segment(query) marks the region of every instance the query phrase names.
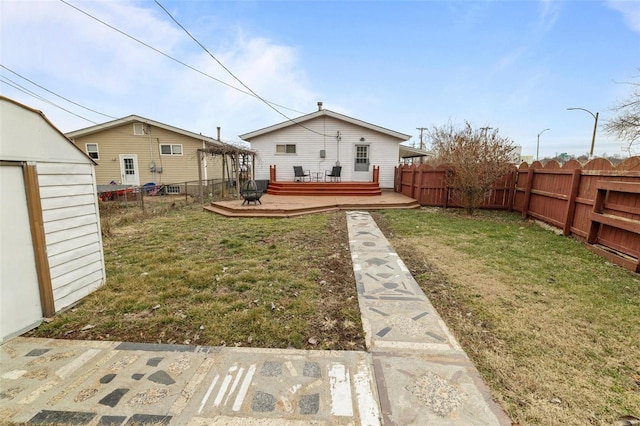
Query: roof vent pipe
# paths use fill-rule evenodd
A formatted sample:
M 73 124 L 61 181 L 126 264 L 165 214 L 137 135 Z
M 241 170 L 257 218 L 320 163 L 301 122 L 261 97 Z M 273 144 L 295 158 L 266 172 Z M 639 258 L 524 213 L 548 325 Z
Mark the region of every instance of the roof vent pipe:
M 323 102 L 317 102 L 318 110 L 319 111 L 321 111 L 323 108 Z
M 219 126 L 217 126 L 217 140 L 220 141 L 221 127 Z

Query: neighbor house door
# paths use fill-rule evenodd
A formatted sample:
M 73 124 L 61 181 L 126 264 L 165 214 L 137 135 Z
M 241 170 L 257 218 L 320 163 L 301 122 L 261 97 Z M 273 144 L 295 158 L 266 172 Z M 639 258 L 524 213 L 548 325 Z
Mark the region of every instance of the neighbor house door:
M 370 166 L 370 145 L 355 145 L 354 167 L 353 180 L 356 181 L 370 181 L 369 165 Z
M 130 185 L 139 186 L 140 184 L 138 169 L 137 155 L 133 154 L 120 154 L 121 180 L 122 185 Z

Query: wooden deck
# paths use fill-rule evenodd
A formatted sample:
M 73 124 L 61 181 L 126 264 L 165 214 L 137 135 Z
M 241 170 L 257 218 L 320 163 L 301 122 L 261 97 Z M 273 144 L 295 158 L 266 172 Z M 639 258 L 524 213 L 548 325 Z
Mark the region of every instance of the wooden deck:
M 278 195 L 266 194 L 261 197 L 262 204 L 242 205 L 242 200 L 214 202 L 203 208 L 209 211 L 230 217 L 290 217 L 321 212 L 340 210 L 363 210 L 396 209 L 400 208 L 409 209 L 419 208 L 420 206 L 416 200 L 395 192 L 383 192 L 379 195 L 362 195 L 354 196 L 332 195 L 317 196 L 313 195 Z

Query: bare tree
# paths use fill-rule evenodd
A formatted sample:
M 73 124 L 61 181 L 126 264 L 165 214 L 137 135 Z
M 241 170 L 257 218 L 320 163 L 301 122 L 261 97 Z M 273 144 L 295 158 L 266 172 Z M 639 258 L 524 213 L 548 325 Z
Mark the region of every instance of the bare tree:
M 640 83 L 632 82 L 624 82 L 621 84 L 629 84 L 632 88 L 631 93 L 628 97 L 611 108 L 611 110 L 617 113 L 615 117 L 607 121 L 604 126 L 605 131 L 610 134 L 615 136 L 620 139 L 627 142 L 627 150 L 630 156 L 635 152 L 635 148 L 640 142 Z
M 434 126 L 428 132 L 431 139 L 431 145 L 439 164 L 447 164 L 453 168 L 446 184 L 459 191 L 462 204 L 468 214 L 473 214 L 474 210 L 480 205 L 496 180 L 512 170 L 514 166 L 514 160 L 513 155 L 515 147 L 512 141 L 505 137 L 499 135 L 499 130 L 488 127 L 473 128 L 470 123 L 465 121 L 465 125 L 461 128 L 457 128 L 451 122 L 440 127 Z

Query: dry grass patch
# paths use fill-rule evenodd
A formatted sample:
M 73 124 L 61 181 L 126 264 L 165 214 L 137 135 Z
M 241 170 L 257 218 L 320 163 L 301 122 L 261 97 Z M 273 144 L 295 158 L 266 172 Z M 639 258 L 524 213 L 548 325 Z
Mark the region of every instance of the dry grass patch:
M 561 237 L 532 224 L 523 222 L 514 214 L 484 212 L 471 218 L 450 212 L 423 211 L 387 211 L 376 217 L 390 240 L 438 311 L 443 317 L 492 389 L 495 397 L 513 419 L 522 425 L 612 425 L 625 414 L 640 418 L 640 277 L 594 255 L 573 239 Z
M 99 339 L 156 343 L 244 346 L 278 348 L 363 349 L 364 342 L 349 250 L 345 214 L 340 212 L 289 219 L 236 219 L 223 217 L 192 208 L 174 210 L 155 216 L 128 217 L 111 230 L 112 236 L 104 239 L 107 285 L 83 299 L 81 303 L 30 333 L 34 336 L 79 339 Z

